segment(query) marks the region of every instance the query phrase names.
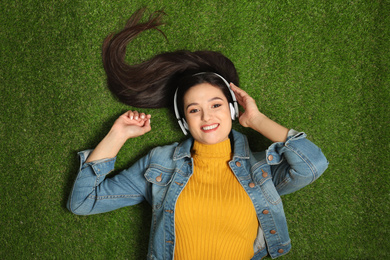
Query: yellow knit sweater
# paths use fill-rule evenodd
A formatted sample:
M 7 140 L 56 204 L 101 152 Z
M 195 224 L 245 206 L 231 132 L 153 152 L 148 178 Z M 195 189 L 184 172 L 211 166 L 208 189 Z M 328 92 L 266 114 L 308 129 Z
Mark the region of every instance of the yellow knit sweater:
M 230 139 L 214 145 L 205 145 L 195 141 L 192 152 L 194 163 L 194 172 L 178 199 L 175 214 L 175 230 L 176 240 L 174 258 L 179 260 L 204 259 L 232 259 L 236 260 L 243 259 L 248 260 L 254 256 L 253 246 L 259 225 L 254 207 L 250 199 L 227 164 L 231 159 L 231 152 Z

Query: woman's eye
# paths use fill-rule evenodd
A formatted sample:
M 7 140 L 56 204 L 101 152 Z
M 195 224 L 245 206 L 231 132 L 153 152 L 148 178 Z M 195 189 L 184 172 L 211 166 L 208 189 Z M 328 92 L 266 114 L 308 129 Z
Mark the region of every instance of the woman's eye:
M 198 109 L 192 109 L 188 112 L 191 113 L 195 113 L 199 111 Z
M 216 108 L 217 108 L 221 106 L 221 104 L 215 104 L 211 107 Z

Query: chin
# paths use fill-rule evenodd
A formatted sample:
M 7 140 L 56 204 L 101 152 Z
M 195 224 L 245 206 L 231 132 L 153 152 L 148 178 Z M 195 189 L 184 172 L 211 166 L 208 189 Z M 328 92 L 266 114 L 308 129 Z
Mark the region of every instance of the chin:
M 227 137 L 225 138 L 212 138 L 200 139 L 196 139 L 197 141 L 201 143 L 210 145 L 215 144 L 221 143 L 222 142 L 229 138 Z
M 198 142 L 200 143 L 209 145 L 221 143 L 229 138 L 229 136 L 231 129 L 230 130 L 230 131 L 224 131 L 224 133 L 223 134 L 215 132 L 213 133 L 205 133 L 199 132 L 201 133 L 195 132 L 197 133 L 191 133 L 192 137 Z

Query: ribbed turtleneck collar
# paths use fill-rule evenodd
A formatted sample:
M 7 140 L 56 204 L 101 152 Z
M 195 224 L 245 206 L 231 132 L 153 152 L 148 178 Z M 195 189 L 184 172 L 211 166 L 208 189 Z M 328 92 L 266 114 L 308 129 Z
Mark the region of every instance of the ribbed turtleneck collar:
M 228 139 L 224 141 L 216 144 L 209 145 L 200 143 L 195 140 L 191 151 L 192 155 L 193 156 L 205 158 L 224 158 L 228 157 L 230 158 L 232 153 L 230 139 Z

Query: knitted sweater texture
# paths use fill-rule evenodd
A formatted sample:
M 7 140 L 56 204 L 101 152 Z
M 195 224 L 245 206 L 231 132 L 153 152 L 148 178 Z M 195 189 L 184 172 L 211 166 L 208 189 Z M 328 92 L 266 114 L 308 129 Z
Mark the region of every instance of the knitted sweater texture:
M 174 258 L 179 260 L 184 259 L 188 260 L 195 259 L 250 259 L 254 256 L 253 245 L 259 225 L 254 207 L 249 197 L 238 181 L 228 164 L 232 157 L 230 140 L 213 145 L 205 145 L 194 141 L 192 152 L 194 172 L 178 199 L 175 214 L 175 230 L 176 240 Z

